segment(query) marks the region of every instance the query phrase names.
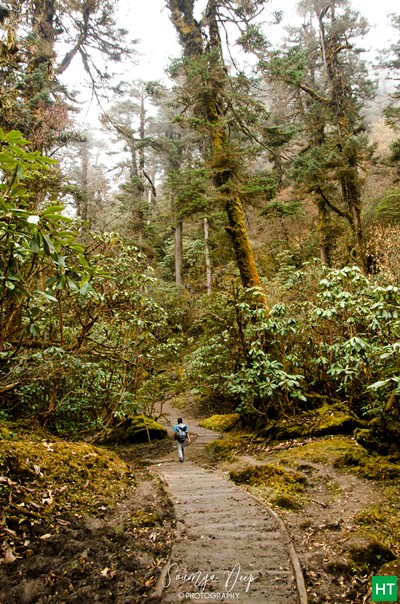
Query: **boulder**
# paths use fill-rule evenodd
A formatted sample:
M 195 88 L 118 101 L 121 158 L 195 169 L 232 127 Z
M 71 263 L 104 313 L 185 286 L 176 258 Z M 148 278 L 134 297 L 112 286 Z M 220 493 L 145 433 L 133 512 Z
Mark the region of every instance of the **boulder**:
M 165 439 L 167 436 L 167 430 L 160 424 L 154 420 L 144 415 L 129 415 L 108 430 L 106 434 L 101 437 L 99 442 L 103 444 L 133 444 L 149 442 L 149 441 Z
M 348 408 L 345 404 L 339 403 L 325 404 L 320 407 L 301 414 L 294 418 L 277 420 L 270 423 L 259 430 L 260 436 L 272 440 L 289 440 L 301 437 L 320 436 L 342 434 L 352 434 L 355 428 L 360 426 L 361 422 Z
M 224 414 L 214 415 L 205 419 L 200 422 L 200 426 L 202 427 L 220 432 L 228 431 L 238 424 L 241 418 L 238 413 L 234 413 L 230 414 Z

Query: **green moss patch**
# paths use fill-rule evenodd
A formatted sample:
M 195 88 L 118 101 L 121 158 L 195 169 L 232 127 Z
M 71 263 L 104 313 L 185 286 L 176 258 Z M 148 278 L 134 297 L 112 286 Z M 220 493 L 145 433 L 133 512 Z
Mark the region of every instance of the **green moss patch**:
M 86 514 L 101 514 L 119 498 L 129 480 L 129 470 L 127 465 L 114 453 L 100 449 L 89 444 L 66 442 L 55 438 L 38 440 L 38 434 L 30 440 L 22 434 L 17 434 L 18 440 L 0 440 L 0 508 L 5 510 L 4 525 L 7 539 L 13 539 L 17 543 L 20 536 L 32 529 L 40 533 L 57 531 L 57 525 L 63 525 L 68 517 Z M 51 523 L 52 529 L 46 531 Z
M 364 451 L 353 439 L 342 437 L 333 437 L 314 440 L 310 442 L 289 448 L 274 451 L 274 458 L 283 459 L 287 462 L 294 462 L 307 460 L 314 463 L 322 463 L 333 464 L 337 459 L 342 457 L 346 454 L 351 454 L 360 449 Z
M 284 509 L 299 509 L 306 501 L 304 486 L 306 479 L 304 475 L 298 472 L 293 471 L 289 471 L 278 465 L 270 464 L 253 466 L 249 465 L 240 470 L 231 470 L 230 477 L 235 483 L 245 485 L 250 492 L 268 502 Z
M 400 465 L 389 461 L 384 457 L 371 454 L 367 451 L 352 438 L 338 437 L 329 438 L 314 440 L 303 445 L 290 448 L 279 451 L 274 451 L 274 456 L 279 459 L 294 463 L 298 460 L 308 460 L 314 463 L 324 463 L 329 464 L 340 470 L 357 474 L 365 478 L 376 480 L 391 480 L 400 478 Z
M 143 415 L 130 415 L 119 422 L 99 438 L 99 442 L 103 444 L 130 444 L 150 442 L 153 440 L 161 440 L 167 437 L 167 430 L 160 424 L 151 418 Z
M 135 528 L 139 528 L 157 526 L 161 524 L 162 520 L 158 514 L 150 512 L 151 513 L 139 510 L 133 513 L 131 517 L 133 524 Z
M 199 425 L 202 427 L 220 432 L 228 431 L 230 429 L 240 421 L 240 415 L 236 413 L 232 414 L 224 414 L 214 415 L 202 421 Z
M 252 442 L 252 435 L 245 435 L 241 434 L 226 438 L 220 439 L 207 443 L 204 448 L 205 454 L 210 457 L 215 458 L 219 460 L 232 461 L 236 456 L 244 451 L 250 442 Z
M 324 404 L 321 408 L 305 412 L 296 417 L 274 421 L 265 426 L 258 426 L 258 433 L 269 442 L 314 436 L 319 436 L 341 434 L 352 434 L 355 428 L 361 426 L 361 421 L 353 414 L 350 411 L 346 405 L 341 403 Z
M 399 498 L 400 484 L 398 480 L 391 483 L 386 482 L 380 485 L 382 494 L 380 500 L 372 505 L 366 507 L 356 516 L 355 521 L 359 528 L 375 538 L 382 541 L 390 547 L 398 555 L 400 555 L 400 502 Z

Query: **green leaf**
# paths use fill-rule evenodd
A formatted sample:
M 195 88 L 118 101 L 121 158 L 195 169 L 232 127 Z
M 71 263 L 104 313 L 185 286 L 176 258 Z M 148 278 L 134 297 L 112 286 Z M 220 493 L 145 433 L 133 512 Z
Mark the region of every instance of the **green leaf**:
M 84 255 L 82 254 L 80 255 L 79 256 L 79 260 L 81 264 L 85 269 L 90 269 L 89 264 L 86 259 Z
M 80 253 L 84 252 L 85 248 L 82 244 L 74 243 L 70 244 L 69 243 L 69 247 L 75 251 L 79 252 Z
M 71 277 L 67 276 L 66 279 L 67 284 L 71 291 L 78 291 L 79 288 L 78 287 L 74 281 Z
M 45 245 L 45 250 L 48 255 L 51 255 L 55 253 L 55 248 L 49 236 L 45 234 L 42 234 L 43 237 Z
M 40 335 L 40 331 L 36 324 L 32 323 L 30 326 L 29 330 L 32 336 L 37 337 Z
M 42 215 L 45 216 L 58 215 L 61 211 L 65 209 L 63 205 L 54 205 L 48 207 L 42 211 Z
M 40 295 L 44 297 L 48 300 L 54 302 L 58 302 L 58 299 L 49 293 L 42 290 L 34 290 L 34 293 Z
M 81 287 L 79 291 L 82 296 L 86 296 L 89 291 L 91 288 L 91 286 L 89 281 L 85 281 Z
M 41 312 L 41 309 L 38 307 L 33 307 L 29 309 L 30 316 L 33 318 L 34 318 L 38 317 Z
M 56 289 L 60 290 L 64 289 L 66 283 L 66 279 L 65 275 L 62 275 L 58 280 L 55 286 Z

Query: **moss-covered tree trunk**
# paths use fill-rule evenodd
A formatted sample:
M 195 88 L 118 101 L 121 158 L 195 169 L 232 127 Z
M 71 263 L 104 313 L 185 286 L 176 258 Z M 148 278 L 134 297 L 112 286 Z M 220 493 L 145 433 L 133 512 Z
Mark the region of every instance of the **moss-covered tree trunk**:
M 204 233 L 205 249 L 206 271 L 207 294 L 211 296 L 212 290 L 212 270 L 210 249 L 209 240 L 209 222 L 207 217 L 204 217 Z
M 227 230 L 232 242 L 236 261 L 243 286 L 261 288 L 261 283 L 248 236 L 242 203 L 237 190 L 237 160 L 229 147 L 227 131 L 224 121 L 226 69 L 223 58 L 221 42 L 217 17 L 218 4 L 217 0 L 209 0 L 205 13 L 205 24 L 206 38 L 199 23 L 194 19 L 193 12 L 195 0 L 168 0 L 167 4 L 171 15 L 171 20 L 177 32 L 186 57 L 193 59 L 206 59 L 208 79 L 200 100 L 196 102 L 197 110 L 208 126 L 209 136 L 210 159 L 214 184 L 224 204 L 228 220 Z
M 174 249 L 175 271 L 175 281 L 177 286 L 182 286 L 183 282 L 182 276 L 183 258 L 183 247 L 182 242 L 183 228 L 183 224 L 181 220 L 177 220 L 175 226 L 175 245 Z
M 339 177 L 343 200 L 346 206 L 347 215 L 353 234 L 356 259 L 361 271 L 366 274 L 365 254 L 361 216 L 361 196 L 357 152 L 353 145 L 348 144 L 349 139 L 355 135 L 350 124 L 354 120 L 356 109 L 349 87 L 348 78 L 339 56 L 343 48 L 343 42 L 335 28 L 335 2 L 331 1 L 318 15 L 321 45 L 326 74 L 330 89 L 330 104 L 336 119 L 336 124 L 338 136 L 338 146 L 341 152 L 344 166 L 339 173 Z M 327 34 L 324 19 L 329 13 L 330 27 L 329 35 Z
M 328 209 L 326 204 L 324 200 L 320 197 L 317 201 L 318 215 L 318 223 L 317 227 L 319 244 L 320 256 L 321 262 L 323 265 L 330 266 L 330 261 L 329 246 L 328 242 L 329 236 L 327 220 L 328 220 Z

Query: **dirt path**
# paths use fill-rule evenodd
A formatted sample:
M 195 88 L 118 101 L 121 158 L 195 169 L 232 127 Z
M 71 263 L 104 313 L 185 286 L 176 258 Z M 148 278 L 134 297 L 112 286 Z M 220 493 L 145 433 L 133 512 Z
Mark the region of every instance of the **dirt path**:
M 177 521 L 177 540 L 173 546 L 170 559 L 157 586 L 155 601 L 174 603 L 187 600 L 207 601 L 235 601 L 265 604 L 303 604 L 307 602 L 300 566 L 283 524 L 274 512 L 237 487 L 222 474 L 200 466 L 203 445 L 217 437 L 216 433 L 200 427 L 194 418 L 188 418 L 187 422 L 194 437 L 194 442 L 187 449 L 187 461 L 179 465 L 176 453 L 158 461 L 154 467 L 166 484 L 174 505 Z

